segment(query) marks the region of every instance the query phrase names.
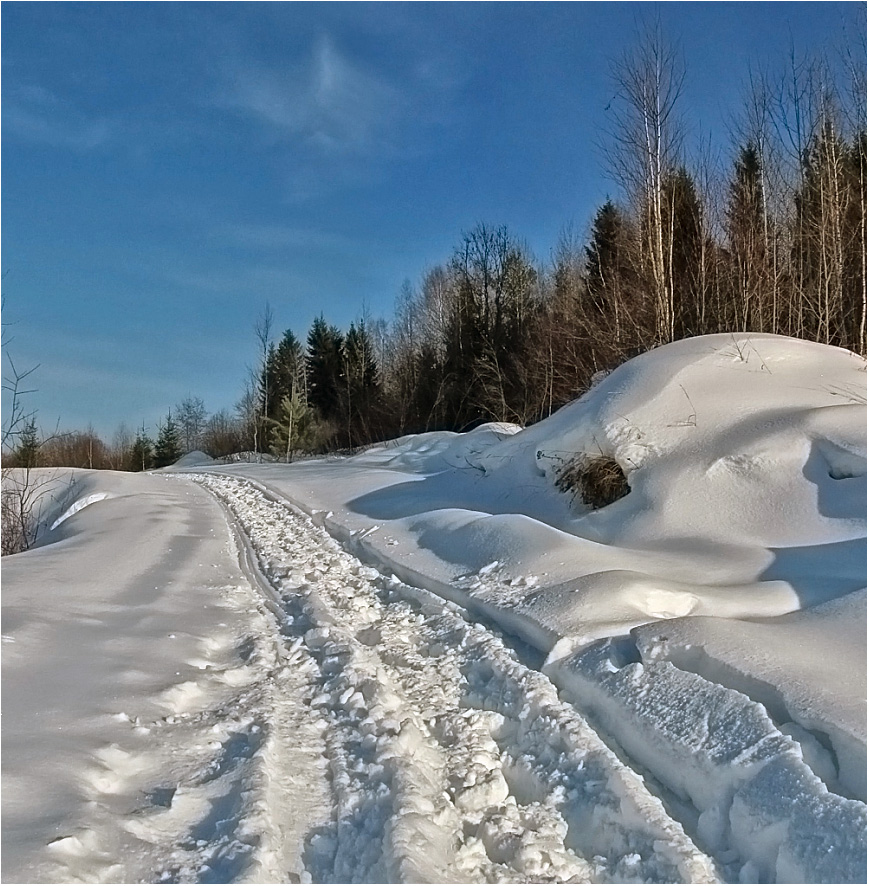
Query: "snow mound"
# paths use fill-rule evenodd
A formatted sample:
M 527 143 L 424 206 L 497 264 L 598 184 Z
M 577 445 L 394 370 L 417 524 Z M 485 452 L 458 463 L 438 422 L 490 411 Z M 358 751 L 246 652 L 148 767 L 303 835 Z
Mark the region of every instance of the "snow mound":
M 215 460 L 204 452 L 198 450 L 194 450 L 182 456 L 174 465 L 176 467 L 186 467 L 203 466 L 215 463 Z
M 498 568 L 473 586 L 474 597 L 496 606 L 503 602 L 553 638 L 575 636 L 577 645 L 628 631 L 641 624 L 688 615 L 745 619 L 775 617 L 824 603 L 864 587 L 866 571 L 866 373 L 864 360 L 842 349 L 773 335 L 713 335 L 677 342 L 642 355 L 612 372 L 585 396 L 525 431 L 484 426 L 464 435 L 440 433 L 403 438 L 345 462 L 348 485 L 323 497 L 336 526 L 356 527 L 365 518 L 388 522 L 404 539 L 396 552 L 372 537 L 367 545 L 391 567 L 407 544 L 430 560 L 427 573 L 449 585 L 497 560 Z M 630 493 L 607 506 L 592 511 L 578 496 L 558 490 L 565 466 L 599 454 L 614 459 L 626 475 Z M 529 572 L 541 578 L 533 596 L 511 590 Z M 368 476 L 369 489 L 360 493 L 362 468 L 377 466 L 390 471 Z M 314 465 L 307 477 L 316 485 L 319 469 Z
M 439 431 L 410 435 L 367 448 L 364 453 L 354 456 L 354 462 L 426 473 L 435 473 L 452 468 L 470 467 L 485 473 L 485 469 L 481 463 L 484 454 L 493 446 L 511 437 L 523 429 L 518 425 L 500 422 L 484 423 L 465 433 Z
M 579 455 L 612 457 L 621 466 L 632 489 L 628 497 L 591 514 L 577 501 L 572 502 L 579 519 L 571 528 L 576 534 L 613 544 L 629 542 L 632 546 L 701 536 L 775 547 L 793 547 L 858 538 L 865 530 L 866 422 L 866 362 L 849 352 L 819 344 L 770 335 L 714 335 L 685 340 L 651 351 L 621 366 L 579 400 L 487 454 L 493 465 L 512 448 L 513 461 L 533 464 L 554 484 L 562 467 Z

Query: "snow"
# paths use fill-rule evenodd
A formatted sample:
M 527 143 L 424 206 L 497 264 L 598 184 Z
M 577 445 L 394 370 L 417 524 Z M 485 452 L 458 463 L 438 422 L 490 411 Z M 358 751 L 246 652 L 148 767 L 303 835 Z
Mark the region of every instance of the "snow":
M 201 450 L 193 450 L 182 456 L 176 463 L 176 467 L 197 467 L 212 464 L 216 461 Z
M 687 340 L 644 354 L 605 377 L 586 395 L 530 429 L 491 423 L 466 434 L 422 433 L 370 447 L 357 455 L 283 464 L 244 459 L 221 465 L 197 454 L 150 476 L 74 471 L 74 484 L 56 495 L 39 548 L 3 562 L 4 879 L 50 881 L 296 881 L 864 882 L 866 873 L 866 362 L 840 349 L 774 336 L 720 336 Z M 596 511 L 557 485 L 564 465 L 596 454 L 615 458 L 627 477 L 630 494 Z

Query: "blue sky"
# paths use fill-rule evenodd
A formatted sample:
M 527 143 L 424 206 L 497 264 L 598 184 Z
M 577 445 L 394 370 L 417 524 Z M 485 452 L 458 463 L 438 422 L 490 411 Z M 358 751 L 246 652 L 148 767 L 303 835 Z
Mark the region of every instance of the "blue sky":
M 447 258 L 463 232 L 478 222 L 507 225 L 544 262 L 567 224 L 583 233 L 600 203 L 617 190 L 607 178 L 599 146 L 613 92 L 608 67 L 634 40 L 639 20 L 659 13 L 666 35 L 682 49 L 688 73 L 683 108 L 693 138 L 708 137 L 726 153 L 730 120 L 740 104 L 749 64 L 781 71 L 789 50 L 836 52 L 853 35 L 865 34 L 865 3 L 768 3 L 26 3 L 2 3 L 2 247 L 4 343 L 19 367 L 38 365 L 29 399 L 44 429 L 94 427 L 109 438 L 120 421 L 153 428 L 170 407 L 188 395 L 201 396 L 210 412 L 233 405 L 257 353 L 253 327 L 267 300 L 274 310 L 276 335 L 291 327 L 302 339 L 317 313 L 344 328 L 364 310 L 388 319 L 402 283 Z

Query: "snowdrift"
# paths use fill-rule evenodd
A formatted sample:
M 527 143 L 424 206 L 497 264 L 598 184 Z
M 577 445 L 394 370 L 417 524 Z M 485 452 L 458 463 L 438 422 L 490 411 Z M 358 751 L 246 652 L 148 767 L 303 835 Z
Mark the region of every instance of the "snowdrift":
M 364 546 L 377 560 L 481 604 L 498 606 L 525 623 L 532 642 L 566 651 L 659 619 L 693 616 L 738 619 L 772 618 L 811 608 L 866 586 L 866 368 L 863 359 L 837 348 L 772 335 L 715 335 L 680 341 L 626 362 L 580 399 L 529 429 L 490 424 L 462 436 L 443 432 L 411 436 L 377 446 L 353 458 L 285 467 L 258 466 L 255 476 L 292 494 L 308 510 L 325 510 L 336 531 L 364 537 Z M 623 471 L 631 491 L 607 507 L 592 510 L 577 493 L 558 491 L 565 465 L 597 455 L 614 459 Z

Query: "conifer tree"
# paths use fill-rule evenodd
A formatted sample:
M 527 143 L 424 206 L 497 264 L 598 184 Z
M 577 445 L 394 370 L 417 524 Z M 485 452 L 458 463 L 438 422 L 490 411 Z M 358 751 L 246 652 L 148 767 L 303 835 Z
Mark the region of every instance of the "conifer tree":
M 154 467 L 159 468 L 174 464 L 183 454 L 178 427 L 169 411 L 166 420 L 160 427 L 157 440 L 154 449 Z
M 127 469 L 134 472 L 148 470 L 154 466 L 154 449 L 153 442 L 147 434 L 144 425 L 139 430 L 130 451 L 127 463 Z
M 297 451 L 311 449 L 316 444 L 316 422 L 314 410 L 303 401 L 300 391 L 296 391 L 294 395 L 284 395 L 277 417 L 269 419 L 272 426 L 271 441 L 272 451 L 276 456 L 285 458 L 290 463 Z
M 275 413 L 282 410 L 282 402 L 285 397 L 292 399 L 298 397 L 301 402 L 307 402 L 307 388 L 305 376 L 305 361 L 303 347 L 301 343 L 291 330 L 286 330 L 274 353 L 274 358 L 272 387 L 274 394 L 273 402 L 277 404 L 277 410 L 270 409 L 269 415 L 274 418 L 278 417 Z
M 765 269 L 766 253 L 762 172 L 760 153 L 755 142 L 750 142 L 741 148 L 734 166 L 733 178 L 729 186 L 725 229 L 729 253 L 731 282 L 736 310 L 732 317 L 730 312 L 718 320 L 725 326 L 733 324 L 733 328 L 763 332 L 765 328 Z
M 31 469 L 37 466 L 41 446 L 38 435 L 35 420 L 31 418 L 25 424 L 21 432 L 14 452 L 13 459 L 16 467 Z
M 591 239 L 585 249 L 585 276 L 590 304 L 586 305 L 579 292 L 575 299 L 578 310 L 582 311 L 586 326 L 590 319 L 595 328 L 590 331 L 600 346 L 608 341 L 613 347 L 603 349 L 610 353 L 602 359 L 609 369 L 613 359 L 619 359 L 642 338 L 651 336 L 642 332 L 643 319 L 640 307 L 641 295 L 635 268 L 636 238 L 631 222 L 624 211 L 609 198 L 598 210 L 592 222 Z M 567 271 L 556 266 L 556 289 L 567 286 L 559 280 Z M 595 365 L 595 371 L 603 367 Z
M 695 183 L 685 166 L 680 166 L 664 178 L 664 210 L 663 214 L 665 253 L 665 266 L 672 298 L 672 329 L 675 339 L 702 333 L 703 313 L 701 278 L 704 253 L 704 236 L 702 220 L 702 207 Z
M 380 387 L 373 343 L 363 319 L 357 323 L 352 323 L 344 340 L 342 349 L 343 365 L 343 384 L 340 391 L 341 411 L 344 419 L 348 445 L 352 447 L 371 441 L 373 427 L 379 405 Z
M 308 335 L 307 344 L 306 367 L 308 386 L 308 399 L 311 405 L 318 409 L 324 419 L 334 419 L 339 417 L 340 409 L 340 392 L 343 379 L 343 365 L 342 352 L 343 336 L 336 327 L 327 325 L 322 313 L 314 322 Z

